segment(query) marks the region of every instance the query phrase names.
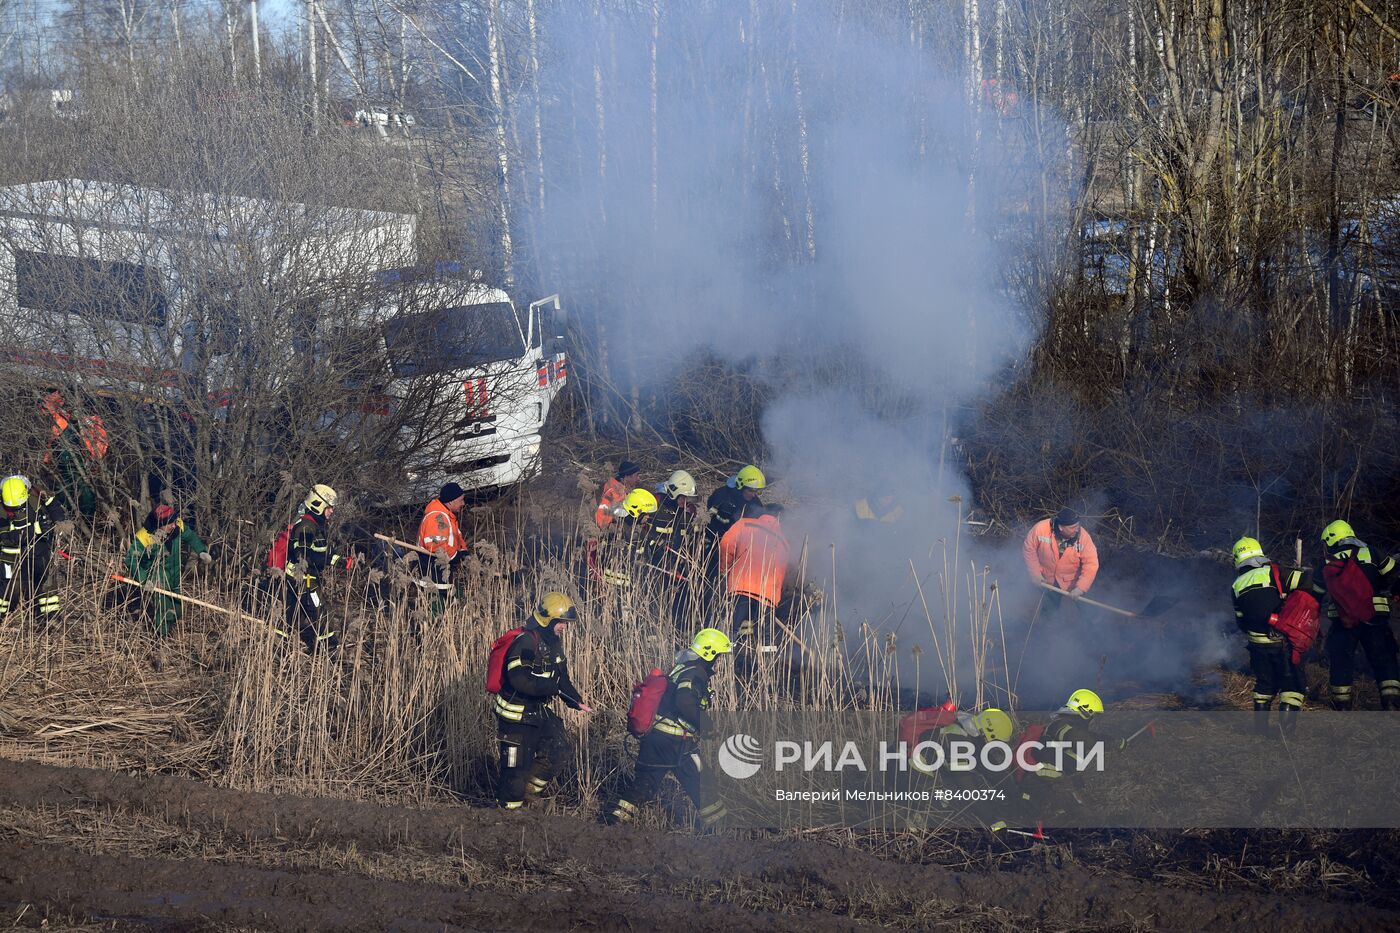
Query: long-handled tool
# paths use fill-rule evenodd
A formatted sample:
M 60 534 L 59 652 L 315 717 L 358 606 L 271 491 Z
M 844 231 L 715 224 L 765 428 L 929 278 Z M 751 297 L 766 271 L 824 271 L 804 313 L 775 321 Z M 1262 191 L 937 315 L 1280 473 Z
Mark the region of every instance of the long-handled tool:
M 267 624 L 267 620 L 242 613 L 195 598 L 187 596 L 154 586 L 148 588 L 140 581 L 118 574 L 112 574 L 111 579 L 171 598 L 256 623 Z
M 429 556 L 436 556 L 431 551 L 390 536 L 379 533 L 374 533 L 373 537 L 377 539 L 405 549 Z
M 1119 608 L 1090 598 L 1086 596 L 1076 596 L 1063 589 L 1041 581 L 1035 581 L 1036 585 L 1044 589 L 1092 606 L 1129 618 L 1154 619 L 1161 615 L 1175 604 L 1176 600 L 1166 597 L 1154 596 L 1142 611 L 1136 612 Z

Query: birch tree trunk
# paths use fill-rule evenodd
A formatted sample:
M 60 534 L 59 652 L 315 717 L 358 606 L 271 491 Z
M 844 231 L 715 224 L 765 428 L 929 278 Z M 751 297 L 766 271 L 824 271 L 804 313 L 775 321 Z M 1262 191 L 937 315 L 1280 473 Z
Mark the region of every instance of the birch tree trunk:
M 509 290 L 514 284 L 513 242 L 511 230 L 510 155 L 506 127 L 506 106 L 501 77 L 502 63 L 499 21 L 499 0 L 488 0 L 487 15 L 487 32 L 491 96 L 494 115 L 494 134 L 497 152 L 499 194 L 498 198 L 502 270 L 504 286 Z

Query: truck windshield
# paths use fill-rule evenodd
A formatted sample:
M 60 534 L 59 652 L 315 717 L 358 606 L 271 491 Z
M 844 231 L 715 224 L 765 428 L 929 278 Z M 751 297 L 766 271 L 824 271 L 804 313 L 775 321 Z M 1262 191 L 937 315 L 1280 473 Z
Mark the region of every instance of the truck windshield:
M 517 359 L 524 355 L 524 346 L 512 307 L 508 302 L 497 302 L 449 308 L 398 316 L 384 324 L 385 341 L 395 375 L 400 378 L 434 374 Z

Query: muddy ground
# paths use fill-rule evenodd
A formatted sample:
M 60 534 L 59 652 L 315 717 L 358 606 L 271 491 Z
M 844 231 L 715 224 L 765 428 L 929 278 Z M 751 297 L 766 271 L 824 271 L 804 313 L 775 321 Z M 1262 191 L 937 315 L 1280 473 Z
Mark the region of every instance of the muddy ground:
M 21 926 L 164 929 L 367 930 L 612 930 L 616 929 L 855 930 L 887 925 L 913 929 L 1195 930 L 1241 928 L 1283 931 L 1400 929 L 1400 911 L 1367 903 L 1248 888 L 1214 891 L 1057 858 L 1050 849 L 1032 850 L 979 869 L 904 863 L 814 840 L 692 836 L 687 833 L 610 827 L 543 812 L 511 813 L 460 806 L 418 810 L 357 802 L 240 792 L 176 777 L 130 774 L 0 760 L 0 908 Z

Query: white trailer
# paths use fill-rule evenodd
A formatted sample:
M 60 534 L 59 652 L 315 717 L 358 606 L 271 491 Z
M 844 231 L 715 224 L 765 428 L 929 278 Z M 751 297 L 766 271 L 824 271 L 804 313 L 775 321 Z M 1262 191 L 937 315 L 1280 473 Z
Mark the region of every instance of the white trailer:
M 406 478 L 419 493 L 449 478 L 469 488 L 509 485 L 532 473 L 538 466 L 541 430 L 553 401 L 566 381 L 566 357 L 560 340 L 563 322 L 556 295 L 518 310 L 505 292 L 471 280 L 449 283 L 402 272 L 416 265 L 416 222 L 413 215 L 157 189 L 76 178 L 0 187 L 0 360 L 47 378 L 81 381 L 92 389 L 156 394 L 175 385 L 199 361 L 211 397 L 219 394 L 219 368 L 239 365 L 232 356 L 220 359 L 216 329 L 233 290 L 254 281 L 267 291 L 326 283 L 364 297 L 364 304 L 347 314 L 352 324 L 375 328 L 393 376 L 388 395 L 411 390 L 416 379 L 461 387 L 457 418 L 439 449 L 420 451 L 423 464 L 447 464 L 446 470 L 424 466 Z M 288 353 L 299 352 L 294 320 L 264 322 L 265 327 L 285 327 Z

